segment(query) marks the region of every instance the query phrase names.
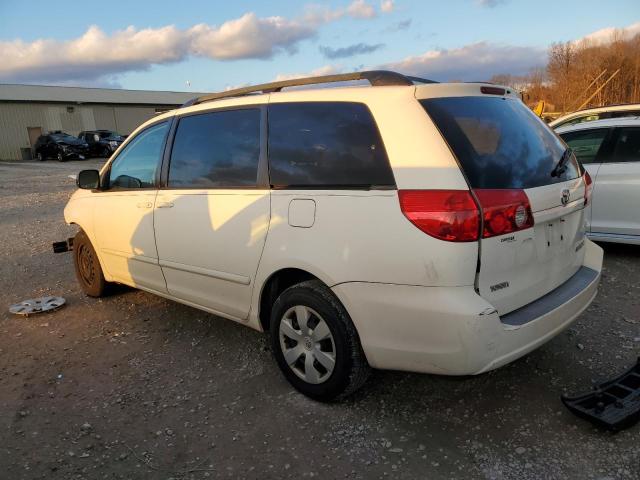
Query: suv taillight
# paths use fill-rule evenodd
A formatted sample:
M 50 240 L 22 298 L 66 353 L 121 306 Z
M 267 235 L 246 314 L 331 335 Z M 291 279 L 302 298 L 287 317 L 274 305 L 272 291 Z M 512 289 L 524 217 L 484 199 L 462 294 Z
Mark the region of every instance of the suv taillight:
M 584 200 L 584 206 L 586 206 L 590 203 L 593 187 L 593 182 L 591 177 L 587 171 L 585 169 L 584 178 L 585 185 Z
M 438 239 L 455 242 L 477 241 L 479 234 L 480 211 L 470 191 L 466 190 L 401 190 L 398 192 L 402 212 L 414 225 L 424 232 Z M 500 190 L 478 189 L 474 192 L 480 204 L 484 223 L 482 237 L 487 238 L 502 235 L 532 227 L 534 222 L 528 197 L 523 190 L 511 189 Z
M 479 225 L 479 210 L 469 190 L 398 190 L 400 206 L 404 215 L 418 228 L 424 232 L 438 239 L 455 242 L 478 241 Z
M 529 228 L 534 225 L 534 221 L 529 200 L 524 190 L 518 189 L 478 189 L 474 191 L 478 199 L 483 215 L 483 238 L 487 238 L 502 235 Z

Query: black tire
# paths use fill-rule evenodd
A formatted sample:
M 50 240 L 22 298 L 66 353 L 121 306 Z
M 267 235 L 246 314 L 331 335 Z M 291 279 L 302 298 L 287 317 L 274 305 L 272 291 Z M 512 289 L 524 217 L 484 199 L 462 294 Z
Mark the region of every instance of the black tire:
M 96 253 L 90 241 L 84 231 L 80 230 L 74 238 L 73 247 L 74 264 L 77 279 L 85 294 L 92 297 L 101 297 L 105 295 L 109 283 L 105 279 Z
M 62 162 L 66 161 L 65 160 L 62 154 L 63 153 L 58 152 L 56 156 L 57 161 Z
M 358 334 L 346 310 L 328 287 L 317 279 L 300 283 L 286 289 L 275 301 L 272 308 L 270 331 L 271 344 L 274 357 L 287 380 L 299 391 L 310 398 L 320 401 L 329 401 L 343 398 L 354 392 L 364 384 L 370 373 L 370 369 L 361 346 Z M 313 322 L 313 316 L 317 313 L 326 324 L 333 339 L 330 348 L 334 348 L 335 362 L 331 373 L 326 372 L 328 378 L 319 383 L 310 383 L 301 378 L 287 362 L 284 355 L 279 325 L 285 320 L 285 315 L 297 306 L 303 306 L 313 311 L 309 321 Z M 306 361 L 306 353 L 297 360 Z M 307 352 L 318 347 L 309 346 Z M 307 342 L 310 337 L 305 337 Z
M 41 152 L 37 152 L 36 155 L 36 159 L 39 161 L 44 161 L 45 159 L 45 158 L 42 154 Z

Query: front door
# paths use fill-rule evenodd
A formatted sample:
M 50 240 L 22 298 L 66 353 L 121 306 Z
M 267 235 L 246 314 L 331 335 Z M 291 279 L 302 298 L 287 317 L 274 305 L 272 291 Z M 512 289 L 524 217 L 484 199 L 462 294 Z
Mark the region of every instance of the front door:
M 134 137 L 110 164 L 106 189 L 95 194 L 94 217 L 97 245 L 105 264 L 105 269 L 116 281 L 136 287 L 162 292 L 166 292 L 166 285 L 159 265 L 153 226 L 153 217 L 157 191 L 157 179 L 169 125 L 166 121 L 151 126 L 140 132 Z
M 179 121 L 173 143 L 166 188 L 159 191 L 155 207 L 155 230 L 160 263 L 171 295 L 236 320 L 243 320 L 248 316 L 254 279 L 266 237 L 270 215 L 270 194 L 268 185 L 258 180 L 259 164 L 264 159 L 261 155 L 261 126 L 262 112 L 260 107 L 241 107 L 237 110 L 224 110 L 184 116 Z

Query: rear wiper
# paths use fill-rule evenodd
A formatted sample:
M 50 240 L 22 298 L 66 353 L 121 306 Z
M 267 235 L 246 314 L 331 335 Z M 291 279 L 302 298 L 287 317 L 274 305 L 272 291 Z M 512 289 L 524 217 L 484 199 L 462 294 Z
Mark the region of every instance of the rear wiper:
M 567 148 L 562 155 L 558 162 L 554 168 L 551 172 L 552 177 L 560 176 L 566 169 L 566 165 L 573 152 L 571 147 L 567 147 Z

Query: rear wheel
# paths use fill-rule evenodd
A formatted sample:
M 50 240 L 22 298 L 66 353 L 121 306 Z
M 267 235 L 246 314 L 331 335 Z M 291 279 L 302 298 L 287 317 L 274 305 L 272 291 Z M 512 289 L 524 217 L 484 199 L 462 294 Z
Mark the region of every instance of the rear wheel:
M 84 231 L 80 230 L 74 238 L 73 248 L 75 272 L 79 283 L 86 295 L 93 297 L 100 297 L 104 295 L 109 284 L 105 279 L 96 253 L 90 241 Z
M 287 380 L 300 392 L 316 400 L 328 401 L 347 396 L 359 388 L 367 379 L 370 369 L 362 350 L 357 332 L 346 311 L 330 290 L 321 281 L 311 280 L 292 286 L 281 294 L 273 305 L 270 330 L 272 349 L 276 360 Z
M 39 161 L 44 161 L 45 159 L 41 152 L 37 152 L 36 155 L 36 159 Z

